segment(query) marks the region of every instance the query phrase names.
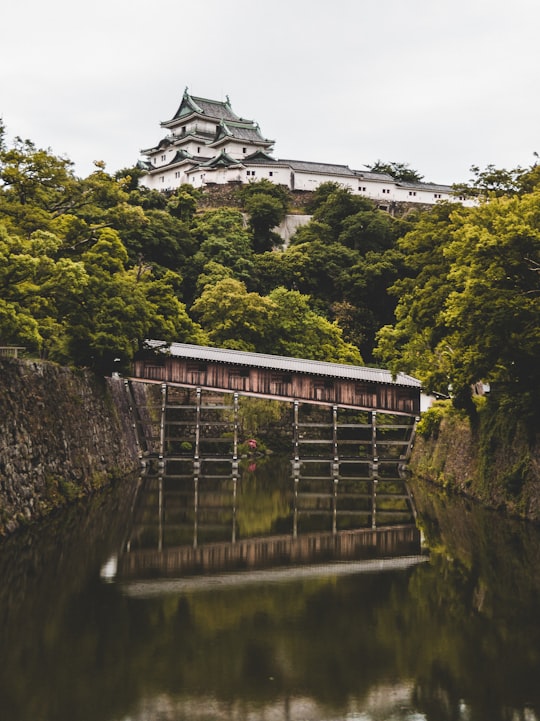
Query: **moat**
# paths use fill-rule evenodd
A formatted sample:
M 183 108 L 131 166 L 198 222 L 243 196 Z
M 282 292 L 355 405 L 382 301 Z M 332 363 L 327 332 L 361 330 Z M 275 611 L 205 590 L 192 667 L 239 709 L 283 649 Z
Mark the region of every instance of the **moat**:
M 540 576 L 540 528 L 508 519 L 411 479 L 417 517 L 411 542 L 382 553 L 357 548 L 347 559 L 323 546 L 328 535 L 355 537 L 355 523 L 363 524 L 361 494 L 334 523 L 336 504 L 319 494 L 307 507 L 296 504 L 290 461 L 276 455 L 243 463 L 234 488 L 234 505 L 224 501 L 224 487 L 216 481 L 205 510 L 194 502 L 194 483 L 186 480 L 183 489 L 157 474 L 123 479 L 113 489 L 1 543 L 0 640 L 4 661 L 0 669 L 0 717 L 20 721 L 165 721 L 227 719 L 407 721 L 533 721 L 540 718 Z M 247 567 L 246 561 L 232 563 L 230 547 L 257 542 L 270 549 L 274 539 L 308 539 L 313 553 L 295 561 L 283 552 Z M 205 549 L 215 548 L 212 567 L 171 567 L 171 553 L 177 548 Z M 154 553 L 151 565 L 126 564 L 126 557 Z M 388 521 L 394 532 L 412 523 L 402 514 Z

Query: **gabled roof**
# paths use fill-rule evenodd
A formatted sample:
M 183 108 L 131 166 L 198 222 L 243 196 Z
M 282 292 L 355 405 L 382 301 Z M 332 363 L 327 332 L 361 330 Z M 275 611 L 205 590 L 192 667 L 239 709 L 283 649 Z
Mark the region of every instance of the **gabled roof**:
M 243 161 L 246 165 L 257 164 L 275 164 L 279 162 L 274 158 L 264 151 L 259 149 L 244 158 Z
M 174 157 L 169 164 L 170 165 L 186 161 L 186 160 L 193 161 L 195 157 L 190 153 L 183 149 L 178 149 Z
M 226 101 L 218 101 L 190 95 L 186 86 L 180 105 L 173 117 L 169 120 L 161 123 L 164 127 L 176 123 L 176 121 L 186 118 L 194 114 L 204 116 L 215 121 L 226 120 L 236 121 L 241 120 L 231 108 L 228 96 Z
M 200 163 L 198 167 L 202 168 L 208 169 L 220 167 L 242 167 L 242 162 L 233 158 L 224 151 L 221 151 L 220 154 L 212 158 L 205 162 Z
M 222 120 L 217 128 L 215 136 L 211 145 L 218 144 L 223 141 L 231 138 L 247 142 L 261 144 L 268 146 L 273 144 L 274 141 L 266 139 L 261 135 L 258 124 L 249 121 L 235 122 Z
M 420 388 L 421 383 L 418 379 L 400 372 L 395 376 L 388 370 L 383 369 L 319 361 L 219 348 L 179 343 L 173 343 L 169 345 L 161 341 L 147 340 L 145 345 L 156 350 L 160 350 L 173 356 L 194 360 L 217 362 L 289 372 L 305 373 L 323 376 Z

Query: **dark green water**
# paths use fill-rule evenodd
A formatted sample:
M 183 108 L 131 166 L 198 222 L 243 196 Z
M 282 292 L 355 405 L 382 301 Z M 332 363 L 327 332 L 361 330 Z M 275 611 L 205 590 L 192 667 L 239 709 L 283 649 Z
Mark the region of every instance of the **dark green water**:
M 233 531 L 235 544 L 254 536 L 291 533 L 294 502 L 289 463 L 274 459 L 239 476 L 234 507 L 220 502 L 217 485 L 213 492 L 216 509 L 195 515 L 185 492 L 153 479 L 137 492 L 138 479 L 127 481 L 83 508 L 67 511 L 45 525 L 15 536 L 0 546 L 0 721 L 195 721 L 219 719 L 279 721 L 337 720 L 526 721 L 540 720 L 540 530 L 506 519 L 417 483 L 412 483 L 428 558 L 384 563 L 374 559 L 336 563 L 320 557 L 300 568 L 288 565 L 278 572 L 268 560 L 263 569 L 230 573 L 218 570 L 178 580 L 174 571 L 154 567 L 140 576 L 120 572 L 127 547 L 132 555 L 160 547 L 163 554 L 181 545 L 226 541 Z M 307 527 L 298 526 L 298 533 L 327 533 L 332 513 L 324 500 L 315 502 Z

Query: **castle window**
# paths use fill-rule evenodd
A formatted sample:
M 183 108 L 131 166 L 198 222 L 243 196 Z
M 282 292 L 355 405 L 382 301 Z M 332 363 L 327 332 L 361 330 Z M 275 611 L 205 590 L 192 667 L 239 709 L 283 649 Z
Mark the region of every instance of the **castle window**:
M 435 193 L 434 196 L 435 199 L 440 199 L 442 198 L 442 194 L 438 193 Z
M 161 157 L 161 161 L 165 161 L 166 159 L 166 154 L 162 154 Z
M 409 191 L 409 196 L 416 196 L 417 192 L 416 194 L 416 191 Z
M 273 177 L 273 171 L 269 171 L 269 176 L 272 177 Z
M 186 133 L 186 126 L 182 126 L 182 135 L 185 135 Z
M 245 155 L 247 151 L 246 147 L 245 146 L 244 148 L 243 146 L 242 151 Z
M 361 192 L 366 192 L 366 187 L 364 186 L 359 186 L 358 190 Z
M 388 194 L 390 193 L 390 189 L 384 188 L 382 190 L 383 195 L 384 194 Z
M 200 147 L 197 147 L 197 153 L 200 153 Z

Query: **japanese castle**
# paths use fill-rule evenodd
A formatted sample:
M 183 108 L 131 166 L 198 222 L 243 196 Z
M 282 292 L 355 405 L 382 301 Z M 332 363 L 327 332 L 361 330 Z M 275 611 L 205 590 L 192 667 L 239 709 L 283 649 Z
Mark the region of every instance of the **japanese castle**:
M 352 193 L 363 195 L 376 201 L 381 209 L 393 202 L 433 204 L 442 199 L 455 200 L 450 186 L 430 183 L 397 181 L 388 174 L 362 170 L 355 170 L 343 165 L 274 158 L 272 154 L 274 141 L 263 136 L 257 123 L 239 116 L 233 111 L 228 96 L 225 101 L 212 100 L 191 95 L 186 88 L 177 111 L 171 119 L 161 122 L 161 127 L 167 130 L 167 135 L 156 145 L 141 151 L 146 159 L 138 164 L 145 172 L 140 181 L 142 185 L 157 190 L 170 191 L 185 183 L 201 188 L 215 184 L 244 183 L 265 178 L 274 183 L 283 185 L 292 190 L 315 190 L 321 183 L 332 181 L 350 189 Z

